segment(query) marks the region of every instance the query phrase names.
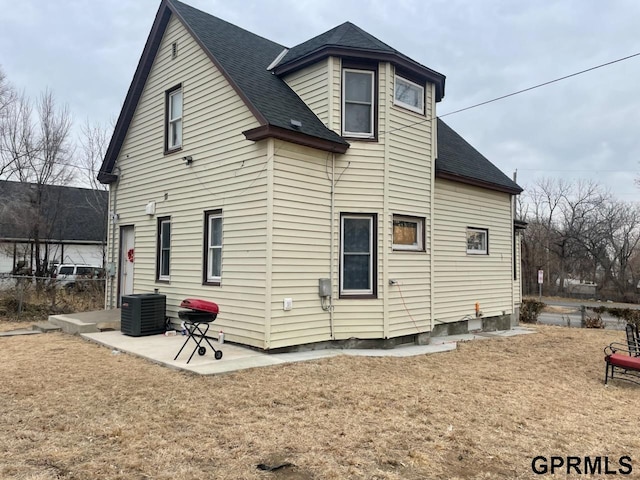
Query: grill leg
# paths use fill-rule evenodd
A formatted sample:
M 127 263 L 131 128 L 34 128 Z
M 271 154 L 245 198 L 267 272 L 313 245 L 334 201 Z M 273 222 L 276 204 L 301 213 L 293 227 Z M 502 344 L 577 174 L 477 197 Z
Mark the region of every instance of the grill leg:
M 188 364 L 196 352 L 200 347 L 203 340 L 209 345 L 214 354 L 218 352 L 212 345 L 207 336 L 208 331 L 210 326 L 208 322 L 186 322 L 185 323 L 187 329 L 187 337 L 185 341 L 176 356 L 174 358 L 174 362 L 178 358 L 186 345 L 192 338 L 196 345 L 186 363 Z M 203 323 L 205 325 L 204 330 L 200 327 Z M 218 359 L 221 357 L 221 353 L 215 358 Z
M 196 347 L 195 347 L 186 363 L 188 364 L 199 347 L 203 339 L 207 340 L 206 339 L 206 334 L 209 328 L 209 324 L 206 322 L 204 332 L 200 328 L 201 323 L 193 323 L 192 325 L 193 329 L 187 329 L 190 333 L 190 337 L 194 338 L 194 341 L 196 341 Z M 194 330 L 197 330 L 199 335 L 194 335 Z M 197 341 L 195 337 L 199 337 Z M 207 342 L 208 344 L 208 339 Z

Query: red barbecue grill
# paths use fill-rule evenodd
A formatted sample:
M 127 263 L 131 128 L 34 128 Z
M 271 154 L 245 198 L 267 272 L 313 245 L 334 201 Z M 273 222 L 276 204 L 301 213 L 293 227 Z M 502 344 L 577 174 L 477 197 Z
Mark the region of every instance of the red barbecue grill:
M 187 337 L 185 341 L 174 359 L 176 360 L 188 342 L 192 340 L 196 343 L 195 347 L 186 363 L 189 363 L 196 351 L 202 356 L 206 354 L 206 347 L 200 344 L 204 341 L 207 343 L 214 353 L 215 360 L 222 359 L 223 352 L 214 348 L 209 340 L 214 338 L 207 336 L 210 324 L 216 319 L 220 309 L 216 303 L 200 299 L 187 298 L 181 302 L 180 307 L 189 309 L 177 312 L 179 317 L 184 322 L 187 333 Z

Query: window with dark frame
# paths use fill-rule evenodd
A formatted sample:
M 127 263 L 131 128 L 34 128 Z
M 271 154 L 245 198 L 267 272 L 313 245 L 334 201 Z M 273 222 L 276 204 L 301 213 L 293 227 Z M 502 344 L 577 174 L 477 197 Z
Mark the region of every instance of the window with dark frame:
M 182 148 L 183 103 L 183 95 L 182 86 L 179 85 L 166 92 L 166 117 L 165 140 L 165 151 L 168 152 Z
M 477 255 L 488 255 L 489 251 L 488 244 L 488 229 L 478 228 L 472 227 L 468 227 L 466 232 L 467 238 L 467 253 Z
M 171 235 L 171 224 L 170 217 L 158 218 L 157 258 L 157 280 L 162 281 L 170 281 L 170 257 Z
M 346 68 L 343 71 L 342 98 L 342 130 L 344 136 L 364 138 L 373 138 L 375 134 L 375 72 L 371 70 L 365 70 Z
M 204 284 L 220 285 L 221 281 L 222 263 L 223 229 L 223 223 L 222 210 L 205 211 L 205 275 Z
M 424 218 L 404 215 L 393 215 L 393 243 L 392 248 L 395 250 L 418 251 L 425 251 L 424 242 Z
M 352 296 L 357 297 L 375 297 L 376 293 L 376 251 L 375 247 L 376 229 L 376 214 L 341 214 L 341 231 L 340 250 L 341 254 L 340 265 L 340 297 L 347 297 Z

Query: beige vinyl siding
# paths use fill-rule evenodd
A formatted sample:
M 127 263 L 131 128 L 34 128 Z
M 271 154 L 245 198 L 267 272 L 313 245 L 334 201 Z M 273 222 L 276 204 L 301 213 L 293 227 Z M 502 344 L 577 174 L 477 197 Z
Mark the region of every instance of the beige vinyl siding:
M 117 164 L 121 171 L 119 182 L 111 192 L 111 202 L 117 197 L 118 226 L 135 225 L 134 293 L 153 292 L 155 288 L 167 296 L 167 314 L 176 320 L 180 301 L 188 297 L 204 298 L 219 303 L 220 313 L 214 328 L 224 330 L 228 339 L 264 348 L 264 332 L 267 221 L 266 210 L 266 142 L 252 143 L 243 138 L 242 132 L 259 124 L 230 85 L 175 17 L 169 23 L 122 148 Z M 222 286 L 203 286 L 204 210 L 223 209 L 223 229 Z M 183 89 L 183 149 L 176 153 L 164 156 L 165 91 L 180 83 Z M 171 216 L 171 238 L 170 283 L 155 282 L 157 218 Z M 155 216 L 145 215 L 145 204 L 156 201 Z M 178 58 L 171 60 L 171 45 L 178 41 Z M 193 157 L 192 165 L 185 165 L 184 156 Z
M 440 179 L 435 180 L 435 220 L 434 246 L 435 264 L 434 287 L 434 317 L 436 323 L 460 321 L 475 317 L 475 303 L 479 302 L 484 318 L 513 312 L 512 234 L 511 203 L 509 194 L 494 191 Z M 489 255 L 471 255 L 466 253 L 466 227 L 488 228 Z
M 310 66 L 289 75 L 283 78 L 284 80 L 308 106 L 313 112 L 325 125 L 329 126 L 329 59 L 324 59 Z
M 318 290 L 318 279 L 330 277 L 330 182 L 327 176 L 327 153 L 321 151 L 277 140 L 274 166 L 272 270 L 270 349 L 295 344 L 310 343 L 330 340 L 330 322 L 329 313 L 322 310 Z M 294 308 L 290 311 L 283 311 L 283 298 L 292 298 Z
M 328 128 L 332 129 L 336 133 L 341 135 L 342 109 L 341 103 L 342 95 L 342 66 L 341 59 L 337 57 L 330 57 L 328 60 L 328 70 L 330 73 L 328 92 L 330 100 L 330 107 Z
M 381 228 L 382 195 L 376 195 L 376 186 L 382 188 L 382 158 L 374 155 L 377 161 L 366 155 L 359 157 L 350 154 L 347 160 L 337 156 L 335 179 L 342 175 L 336 186 L 334 228 L 334 254 L 330 255 L 331 209 L 331 154 L 284 142 L 277 142 L 274 171 L 274 203 L 272 273 L 271 330 L 270 349 L 289 345 L 331 340 L 330 313 L 322 310 L 318 291 L 318 279 L 330 277 L 330 258 L 333 262 L 334 338 L 380 338 L 383 333 L 382 315 Z M 340 213 L 372 213 L 378 215 L 378 229 L 377 246 L 378 252 L 377 299 L 339 299 Z M 283 298 L 293 298 L 293 310 L 283 311 Z M 359 152 L 367 152 L 367 146 Z
M 396 336 L 419 333 L 430 330 L 431 314 L 430 298 L 431 292 L 431 237 L 431 184 L 432 170 L 431 143 L 433 136 L 431 117 L 434 109 L 432 90 L 427 83 L 425 87 L 426 97 L 425 106 L 426 116 L 411 111 L 393 104 L 394 92 L 394 70 L 390 68 L 385 97 L 387 104 L 382 104 L 388 112 L 389 122 L 386 129 L 390 132 L 384 135 L 388 143 L 388 191 L 387 196 L 389 215 L 386 233 L 390 250 L 393 239 L 393 215 L 407 215 L 419 217 L 424 219 L 425 252 L 392 251 L 389 255 L 387 278 L 397 280 L 399 285 L 389 287 L 388 305 L 389 317 L 389 335 Z

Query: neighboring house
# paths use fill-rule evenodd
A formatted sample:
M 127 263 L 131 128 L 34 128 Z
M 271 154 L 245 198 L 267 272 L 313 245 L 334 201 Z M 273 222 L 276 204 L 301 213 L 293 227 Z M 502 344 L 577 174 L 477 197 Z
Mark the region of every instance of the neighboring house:
M 480 328 L 508 328 L 520 305 L 519 240 L 513 217 L 513 197 L 522 190 L 436 116 L 435 106 L 444 96 L 445 77 L 413 60 L 348 22 L 289 50 L 284 47 L 175 0 L 162 1 L 129 90 L 98 178 L 110 187 L 112 218 L 108 259 L 116 273 L 108 282 L 106 307 L 115 308 L 124 294 L 158 291 L 167 295 L 167 314 L 176 321 L 181 300 L 190 296 L 218 302 L 221 312 L 215 324 L 231 341 L 267 349 L 355 338 L 398 342 L 424 338 L 430 334 Z
M 103 266 L 105 252 L 108 199 L 108 192 L 88 189 L 7 181 L 0 181 L 0 273 L 30 273 L 36 270 L 36 261 L 38 248 L 41 264 L 49 268 L 58 263 L 76 263 Z M 36 249 L 36 243 L 41 244 Z

